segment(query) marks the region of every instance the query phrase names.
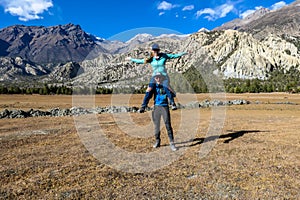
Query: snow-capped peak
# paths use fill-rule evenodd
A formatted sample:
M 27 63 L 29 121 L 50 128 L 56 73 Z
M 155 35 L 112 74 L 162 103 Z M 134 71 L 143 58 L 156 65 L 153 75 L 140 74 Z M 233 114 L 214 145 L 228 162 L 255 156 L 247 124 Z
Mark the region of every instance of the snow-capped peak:
M 162 35 L 155 37 L 158 38 L 169 38 L 178 39 L 182 39 L 187 37 L 191 34 L 162 34 Z
M 204 28 L 199 29 L 198 32 L 209 32 L 209 30 L 203 27 Z
M 138 34 L 126 42 L 126 43 L 130 43 L 134 41 L 143 42 L 141 43 L 146 42 L 152 40 L 154 38 L 153 35 L 145 33 L 141 34 Z

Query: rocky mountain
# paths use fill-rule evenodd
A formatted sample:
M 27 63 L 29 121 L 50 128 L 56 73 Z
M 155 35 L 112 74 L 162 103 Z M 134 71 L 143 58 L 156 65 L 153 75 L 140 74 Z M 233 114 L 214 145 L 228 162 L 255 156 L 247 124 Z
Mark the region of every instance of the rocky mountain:
M 218 27 L 214 30 L 223 30 L 232 29 L 244 32 L 251 33 L 255 38 L 259 39 L 263 39 L 267 35 L 271 33 L 279 36 L 284 35 L 288 35 L 300 37 L 300 1 L 298 0 L 294 2 L 277 10 L 273 11 L 267 10 L 269 9 L 262 8 L 258 10 L 254 13 L 248 16 L 244 19 L 237 19 L 224 24 L 220 27 Z
M 89 85 L 96 85 L 106 87 L 138 87 L 148 82 L 151 72 L 149 65 L 140 65 L 125 61 L 125 57 L 144 58 L 149 56 L 149 49 L 153 43 L 159 43 L 162 51 L 167 53 L 188 52 L 188 54 L 179 59 L 170 60 L 166 66 L 170 74 L 175 73 L 183 74 L 192 67 L 201 69 L 204 77 L 208 73 L 212 73 L 223 79 L 231 78 L 254 79 L 268 79 L 272 71 L 279 69 L 287 72 L 292 66 L 300 71 L 300 0 L 275 11 L 270 11 L 266 9 L 261 9 L 243 19 L 231 21 L 212 31 L 201 29 L 195 33 L 183 36 L 173 35 L 164 35 L 157 37 L 147 34 L 140 34 L 126 42 L 105 40 L 86 33 L 77 25 L 70 24 L 51 27 L 35 27 L 13 26 L 0 30 L 0 81 L 22 81 L 27 77 L 31 80 L 54 83 L 55 82 L 78 86 Z
M 108 65 L 111 61 L 113 64 L 112 58 L 116 54 L 129 52 L 137 46 L 142 45 L 157 38 L 174 38 L 174 40 L 180 40 L 187 36 L 167 35 L 162 35 L 157 37 L 147 34 L 140 34 L 134 37 L 130 40 L 126 42 L 105 40 L 84 32 L 79 25 L 68 24 L 50 27 L 34 26 L 23 26 L 17 25 L 5 28 L 0 30 L 0 73 L 1 81 L 8 82 L 14 81 L 14 85 L 24 79 L 39 80 L 42 82 L 68 81 L 83 72 L 80 65 L 85 65 L 89 60 L 94 59 L 101 62 L 101 65 Z M 104 70 L 102 74 L 107 73 Z
M 254 35 L 254 37 L 259 38 L 259 39 L 263 38 L 270 33 L 276 33 L 276 35 L 287 35 L 300 37 L 300 1 L 298 0 L 291 4 L 273 12 L 267 13 L 264 17 L 257 20 L 251 22 L 246 26 L 241 29 L 241 31 L 245 31 Z
M 242 18 L 238 18 L 228 22 L 224 24 L 219 27 L 217 27 L 213 30 L 226 30 L 231 29 L 236 30 L 243 29 L 241 28 L 246 27 L 247 24 L 253 21 L 257 20 L 261 18 L 266 14 L 272 11 L 268 10 L 270 9 L 265 8 L 261 8 L 254 12 L 255 13 L 250 14 L 243 19 Z
M 193 34 L 183 40 L 178 40 L 170 38 L 166 39 L 157 39 L 138 46 L 131 51 L 122 54 L 108 55 L 103 54 L 96 59 L 83 62 L 82 66 L 85 72 L 72 80 L 72 85 L 79 85 L 88 84 L 95 85 L 100 84 L 106 87 L 117 87 L 123 85 L 135 86 L 147 82 L 151 73 L 151 68 L 147 65 L 140 65 L 125 61 L 125 57 L 129 56 L 137 58 L 144 58 L 148 56 L 148 48 L 155 42 L 161 44 L 165 52 L 171 53 L 182 52 L 190 52 L 180 59 L 170 60 L 166 66 L 169 73 L 185 73 L 191 66 L 198 67 L 203 76 L 210 75 L 202 68 L 213 68 L 211 71 L 216 75 L 226 79 L 231 78 L 253 79 L 256 78 L 264 80 L 269 78 L 269 74 L 277 69 L 283 69 L 286 71 L 293 67 L 300 69 L 300 49 L 295 44 L 280 37 L 271 34 L 261 41 L 255 38 L 250 34 L 233 30 L 226 30 L 224 31 L 198 32 Z
M 106 50 L 99 45 L 97 45 L 93 37 L 83 31 L 79 25 L 68 24 L 66 25 L 61 25 L 49 27 L 37 26 L 29 26 L 17 25 L 4 28 L 0 30 L 0 44 L 1 42 L 0 56 L 19 57 L 29 61 L 41 64 L 56 63 L 63 63 L 71 61 L 80 62 L 90 55 L 90 52 L 106 52 Z

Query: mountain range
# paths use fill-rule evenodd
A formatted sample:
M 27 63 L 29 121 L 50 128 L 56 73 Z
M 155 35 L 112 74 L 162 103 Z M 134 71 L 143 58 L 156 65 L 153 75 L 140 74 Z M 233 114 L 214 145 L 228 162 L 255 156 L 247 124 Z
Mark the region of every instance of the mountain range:
M 149 48 L 154 43 L 159 43 L 163 51 L 168 53 L 189 52 L 180 59 L 168 61 L 167 67 L 169 72 L 184 73 L 191 67 L 197 65 L 205 65 L 208 58 L 214 67 L 213 73 L 224 79 L 232 78 L 253 79 L 268 79 L 272 71 L 279 69 L 286 71 L 293 67 L 300 69 L 300 0 L 278 10 L 273 11 L 263 8 L 243 19 L 236 19 L 212 30 L 201 29 L 197 32 L 186 35 L 168 35 L 154 36 L 147 34 L 139 34 L 126 42 L 105 40 L 85 32 L 79 25 L 69 24 L 49 27 L 14 25 L 0 30 L 0 81 L 2 85 L 13 84 L 32 84 L 32 82 L 70 84 L 74 85 L 93 84 L 114 87 L 121 85 L 139 84 L 148 80 L 151 73 L 150 67 L 134 64 L 124 60 L 128 56 L 139 58 L 149 57 Z
M 274 11 L 264 8 L 262 8 L 242 19 L 237 19 L 224 24 L 221 26 L 214 29 L 217 30 L 232 29 L 245 32 L 250 33 L 256 38 L 261 39 L 270 34 L 271 33 L 278 35 L 286 34 L 295 36 L 300 37 L 300 1 L 298 0 L 289 5 L 285 6 L 280 9 Z

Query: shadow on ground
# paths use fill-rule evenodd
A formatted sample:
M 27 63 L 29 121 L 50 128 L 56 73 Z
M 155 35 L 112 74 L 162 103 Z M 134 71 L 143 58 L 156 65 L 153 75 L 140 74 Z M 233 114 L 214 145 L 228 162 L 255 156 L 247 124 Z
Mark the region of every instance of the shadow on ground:
M 227 139 L 222 143 L 229 143 L 234 140 L 240 137 L 241 137 L 246 134 L 253 133 L 257 133 L 262 132 L 264 131 L 256 130 L 241 130 L 239 131 L 231 132 L 227 134 L 222 135 L 210 136 L 206 138 L 195 138 L 184 142 L 180 142 L 176 144 L 183 144 L 185 145 L 179 147 L 190 147 L 202 144 L 203 143 L 219 139 Z M 192 144 L 189 144 L 190 143 Z

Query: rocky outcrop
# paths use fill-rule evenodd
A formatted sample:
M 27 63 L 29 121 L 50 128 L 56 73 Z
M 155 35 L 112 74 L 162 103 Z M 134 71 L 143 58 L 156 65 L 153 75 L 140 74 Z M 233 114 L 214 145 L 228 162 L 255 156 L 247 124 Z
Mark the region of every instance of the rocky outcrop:
M 13 58 L 11 57 L 0 57 L 0 80 L 5 82 L 14 81 L 14 83 L 20 83 L 25 80 L 30 86 L 30 82 L 35 80 L 36 78 L 41 77 L 39 81 L 48 82 L 57 82 L 68 81 L 77 76 L 83 72 L 83 70 L 79 64 L 75 62 L 69 62 L 65 64 L 59 64 L 55 66 L 47 65 L 41 65 L 31 62 L 25 60 L 20 57 Z
M 55 81 L 53 80 L 60 82 L 64 81 L 68 81 L 74 78 L 84 72 L 84 71 L 78 62 L 69 62 L 65 64 L 60 64 L 55 67 L 54 68 L 50 74 L 49 73 L 48 81 Z
M 5 81 L 18 80 L 20 76 L 25 78 L 27 76 L 31 77 L 34 76 L 39 76 L 44 75 L 48 73 L 47 69 L 46 69 L 40 65 L 30 62 L 26 61 L 19 57 L 14 58 L 8 57 L 0 57 L 0 79 L 1 81 Z
M 204 41 L 203 46 L 216 63 L 218 67 L 217 72 L 218 73 L 225 78 L 234 78 L 251 79 L 256 78 L 263 79 L 267 79 L 270 72 L 277 68 L 281 68 L 288 71 L 292 66 L 297 67 L 300 71 L 300 53 L 297 47 L 293 44 L 277 36 L 270 35 L 264 38 L 264 40 L 260 41 L 256 39 L 247 33 L 231 30 L 227 30 L 221 33 L 220 32 L 210 33 L 217 35 L 218 38 L 205 45 L 205 41 L 209 41 L 209 37 L 204 33 L 199 33 L 194 35 L 195 40 Z

